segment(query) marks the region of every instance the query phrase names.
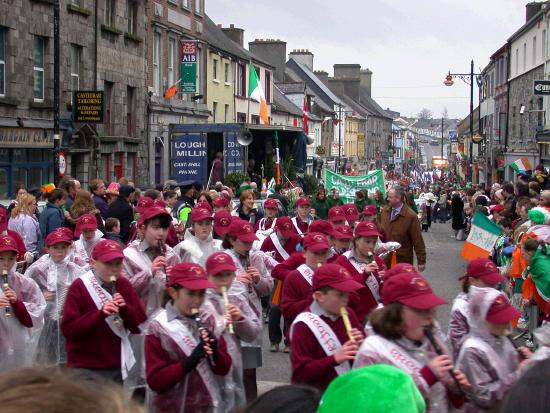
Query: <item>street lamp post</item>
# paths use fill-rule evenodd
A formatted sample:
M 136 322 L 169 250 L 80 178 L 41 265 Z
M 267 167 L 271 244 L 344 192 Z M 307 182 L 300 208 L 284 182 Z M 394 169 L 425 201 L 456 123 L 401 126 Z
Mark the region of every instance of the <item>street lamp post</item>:
M 444 119 L 442 115 L 441 124 L 441 159 L 443 159 L 444 153 Z
M 472 59 L 471 62 L 470 73 L 450 73 L 449 71 L 444 84 L 449 87 L 455 83 L 452 79 L 458 77 L 470 86 L 470 104 L 469 127 L 470 136 L 469 151 L 469 174 L 468 178 L 471 183 L 473 180 L 473 91 L 474 79 L 478 80 L 477 79 L 482 75 L 474 73 L 474 62 Z

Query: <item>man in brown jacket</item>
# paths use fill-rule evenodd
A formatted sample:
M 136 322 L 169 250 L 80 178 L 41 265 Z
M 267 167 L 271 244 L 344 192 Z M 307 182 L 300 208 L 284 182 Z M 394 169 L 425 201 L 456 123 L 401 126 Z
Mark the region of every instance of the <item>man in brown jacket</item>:
M 426 251 L 419 221 L 415 212 L 404 203 L 405 195 L 405 191 L 400 187 L 393 187 L 388 192 L 388 205 L 382 209 L 380 217 L 380 225 L 386 235 L 386 241 L 394 241 L 400 243 L 401 247 L 397 252 L 397 263 L 403 262 L 413 264 L 413 248 L 416 253 L 418 268 L 421 272 L 425 269 L 426 259 Z

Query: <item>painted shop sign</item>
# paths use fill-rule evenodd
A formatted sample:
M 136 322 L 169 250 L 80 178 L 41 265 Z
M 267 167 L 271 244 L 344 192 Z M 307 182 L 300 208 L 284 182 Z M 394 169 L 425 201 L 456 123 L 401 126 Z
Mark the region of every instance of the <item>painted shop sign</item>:
M 0 127 L 0 147 L 23 148 L 53 148 L 53 138 L 51 134 L 51 129 L 31 128 L 5 127 Z

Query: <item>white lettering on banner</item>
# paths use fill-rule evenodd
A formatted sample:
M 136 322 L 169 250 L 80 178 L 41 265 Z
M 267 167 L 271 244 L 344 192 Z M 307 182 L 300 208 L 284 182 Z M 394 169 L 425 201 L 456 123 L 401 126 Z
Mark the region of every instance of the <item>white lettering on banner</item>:
M 491 250 L 495 244 L 498 238 L 498 235 L 495 235 L 476 226 L 472 226 L 472 229 L 467 239 L 467 241 L 487 251 Z

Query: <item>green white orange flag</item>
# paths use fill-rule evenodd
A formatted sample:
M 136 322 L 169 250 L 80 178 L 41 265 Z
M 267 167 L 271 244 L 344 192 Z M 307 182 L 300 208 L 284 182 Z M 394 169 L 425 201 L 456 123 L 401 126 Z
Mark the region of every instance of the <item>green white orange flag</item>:
M 522 157 L 520 158 L 510 165 L 513 170 L 517 172 L 526 171 L 530 171 L 533 169 L 528 157 Z
M 248 92 L 248 97 L 258 102 L 260 107 L 259 115 L 265 125 L 269 124 L 269 119 L 267 103 L 266 101 L 264 92 L 258 77 L 257 71 L 252 63 L 250 63 L 249 85 Z
M 469 261 L 470 261 L 476 258 L 488 258 L 502 230 L 502 228 L 490 220 L 485 215 L 480 212 L 476 212 L 473 219 L 469 235 L 465 242 L 461 253 L 462 257 Z

